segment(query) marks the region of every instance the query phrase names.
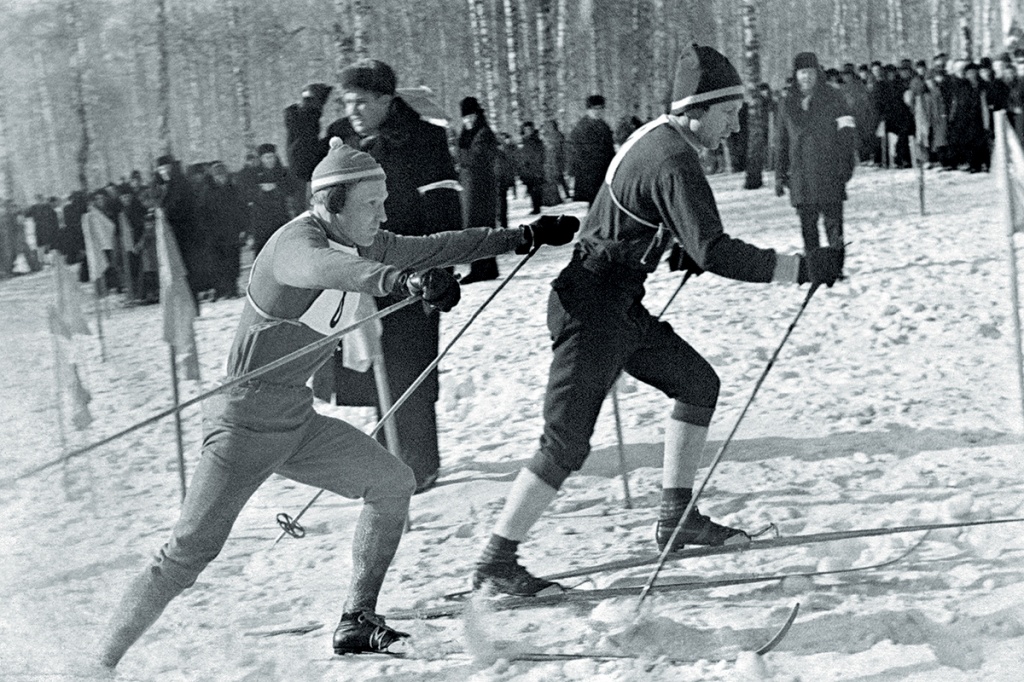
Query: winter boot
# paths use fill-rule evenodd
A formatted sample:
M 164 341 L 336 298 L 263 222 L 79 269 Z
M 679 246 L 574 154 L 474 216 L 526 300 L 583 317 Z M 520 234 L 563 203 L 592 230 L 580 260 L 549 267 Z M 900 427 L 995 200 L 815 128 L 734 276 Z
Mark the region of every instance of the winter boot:
M 534 596 L 561 592 L 565 590 L 560 584 L 534 576 L 518 563 L 514 555 L 511 561 L 499 561 L 478 563 L 472 579 L 472 590 L 489 589 L 496 593 L 515 596 Z
M 341 655 L 351 653 L 364 653 L 369 652 L 376 653 L 385 652 L 390 645 L 404 638 L 409 637 L 408 633 L 401 632 L 385 625 L 384 618 L 368 610 L 343 614 L 338 626 L 333 635 L 333 645 L 335 653 Z
M 698 545 L 717 546 L 729 544 L 745 544 L 751 541 L 750 536 L 743 530 L 729 527 L 711 521 L 709 517 L 700 513 L 695 506 L 680 530 L 672 547 L 672 551 L 682 550 L 687 545 Z M 656 528 L 656 539 L 659 550 L 663 551 L 679 521 L 680 516 L 659 518 Z

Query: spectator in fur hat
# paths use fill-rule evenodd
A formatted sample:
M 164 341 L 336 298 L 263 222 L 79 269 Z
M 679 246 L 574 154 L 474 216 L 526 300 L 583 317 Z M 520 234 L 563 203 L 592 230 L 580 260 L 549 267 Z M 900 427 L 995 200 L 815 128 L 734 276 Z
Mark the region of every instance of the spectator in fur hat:
M 174 235 L 181 253 L 187 276 L 190 290 L 197 314 L 199 313 L 199 292 L 203 290 L 203 267 L 206 245 L 203 232 L 197 225 L 195 215 L 195 194 L 182 172 L 180 162 L 168 153 L 157 158 L 153 186 L 156 205 L 162 208 L 169 226 Z
M 274 232 L 298 213 L 298 197 L 305 195 L 305 186 L 297 180 L 281 162 L 274 144 L 264 143 L 255 148 L 260 162 L 252 176 L 252 184 L 248 189 L 248 201 L 251 205 L 252 217 L 251 228 L 254 256 L 258 254 Z
M 480 226 L 494 227 L 497 215 L 497 182 L 495 178 L 495 164 L 499 143 L 497 137 L 490 127 L 482 107 L 476 98 L 470 96 L 461 100 L 460 107 L 462 126 L 457 144 L 457 154 L 460 183 L 463 189 L 462 194 L 463 221 L 467 227 Z M 462 280 L 463 284 L 496 279 L 499 275 L 496 258 L 489 258 L 473 262 L 470 271 Z
M 856 162 L 857 139 L 855 119 L 842 94 L 821 82 L 821 72 L 816 55 L 806 52 L 797 55 L 794 61 L 794 74 L 798 87 L 782 106 L 775 147 L 777 159 L 776 176 L 776 194 L 782 196 L 789 189 L 791 203 L 798 212 L 806 254 L 820 248 L 818 220 L 823 220 L 829 247 L 843 249 L 843 203 L 846 198 L 846 184 L 852 176 Z
M 568 174 L 574 178 L 573 193 L 575 201 L 584 201 L 592 204 L 603 181 L 605 173 L 615 153 L 613 133 L 610 127 L 604 120 L 605 108 L 605 98 L 600 95 L 592 95 L 586 98 L 586 112 L 569 133 L 567 150 L 568 162 Z

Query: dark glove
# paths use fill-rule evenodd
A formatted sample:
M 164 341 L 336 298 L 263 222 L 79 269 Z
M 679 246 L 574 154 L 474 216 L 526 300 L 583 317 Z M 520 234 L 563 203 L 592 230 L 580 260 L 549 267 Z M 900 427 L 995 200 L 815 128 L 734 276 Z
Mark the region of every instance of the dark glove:
M 809 282 L 817 285 L 824 284 L 828 287 L 832 287 L 837 280 L 842 279 L 845 252 L 844 248 L 836 247 L 823 247 L 812 250 L 801 259 L 798 275 L 798 283 L 803 284 Z
M 411 295 L 420 295 L 425 303 L 431 308 L 446 312 L 450 311 L 461 299 L 461 288 L 459 282 L 450 271 L 440 268 L 431 268 L 422 273 L 409 275 L 404 282 Z
M 785 192 L 785 183 L 784 179 L 780 178 L 776 178 L 775 187 L 775 192 L 776 196 L 780 197 L 784 196 Z
M 333 88 L 329 85 L 322 83 L 313 83 L 306 87 L 302 94 L 304 102 L 309 102 L 316 108 L 322 110 L 328 100 Z
M 558 246 L 570 243 L 581 225 L 579 220 L 572 216 L 562 215 L 558 216 L 544 215 L 536 221 L 524 227 L 524 235 L 527 241 L 514 251 L 518 254 L 528 253 L 535 245 L 547 245 Z
M 693 276 L 698 276 L 705 271 L 690 257 L 688 253 L 683 250 L 679 244 L 674 244 L 670 252 L 668 259 L 668 263 L 670 271 L 680 271 L 692 273 Z

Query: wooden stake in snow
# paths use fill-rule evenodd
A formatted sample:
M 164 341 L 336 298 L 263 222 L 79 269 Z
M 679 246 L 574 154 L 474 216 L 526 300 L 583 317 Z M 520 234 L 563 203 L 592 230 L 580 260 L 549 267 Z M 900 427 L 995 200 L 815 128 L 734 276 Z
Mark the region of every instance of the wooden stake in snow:
M 1024 349 L 1022 349 L 1022 330 L 1020 314 L 1019 289 L 1019 279 L 1017 269 L 1017 256 L 1014 241 L 1014 234 L 1019 231 L 1024 231 L 1024 151 L 1015 135 L 1008 135 L 1005 112 L 997 110 L 994 114 L 995 132 L 995 147 L 992 164 L 1000 190 L 1009 245 L 1010 287 L 1015 335 L 1015 345 L 1022 413 L 1024 417 Z M 1014 174 L 1011 178 L 1011 164 Z
M 196 314 L 195 304 L 187 280 L 187 275 L 178 247 L 162 210 L 156 209 L 156 230 L 157 254 L 159 265 L 160 297 L 163 320 L 163 336 L 170 349 L 170 369 L 174 410 L 179 476 L 183 501 L 186 493 L 186 479 L 177 365 L 178 355 L 180 351 L 185 369 L 185 378 L 198 381 L 200 379 L 198 359 L 193 325 Z

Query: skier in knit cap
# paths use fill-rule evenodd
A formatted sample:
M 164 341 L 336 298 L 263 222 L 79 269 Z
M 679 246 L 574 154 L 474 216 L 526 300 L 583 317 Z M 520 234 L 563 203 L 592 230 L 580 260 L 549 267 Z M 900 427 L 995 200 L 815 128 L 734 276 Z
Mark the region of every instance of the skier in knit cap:
M 254 379 L 248 380 L 208 401 L 203 452 L 169 541 L 129 587 L 111 622 L 101 650 L 101 664 L 112 669 L 175 596 L 195 583 L 198 575 L 220 551 L 238 514 L 249 498 L 272 473 L 365 502 L 354 531 L 352 585 L 332 642 L 336 654 L 382 651 L 407 635 L 388 627 L 375 612 L 379 591 L 401 538 L 415 481 L 411 469 L 363 432 L 345 422 L 316 413 L 308 380 L 335 350 L 328 345 Z M 474 228 L 422 237 L 399 236 L 379 229 L 385 219 L 385 172 L 370 155 L 353 149 L 334 138 L 329 152 L 311 174 L 311 208 L 276 231 L 252 265 L 245 304 L 227 363 L 229 378 L 246 374 L 344 328 L 373 310 L 373 297 L 400 291 L 419 295 L 431 307 L 447 312 L 460 300 L 459 282 L 443 267 L 541 244 L 568 244 L 578 227 L 578 221 L 550 216 L 531 225 L 515 228 Z
M 712 366 L 665 322 L 658 320 L 642 306 L 645 277 L 657 268 L 665 249 L 675 241 L 682 248 L 681 268 L 747 282 L 822 283 L 831 286 L 841 274 L 842 253 L 833 248 L 802 255 L 783 255 L 742 242 L 725 234 L 713 195 L 700 166 L 699 149 L 714 149 L 736 128 L 744 90 L 737 72 L 725 57 L 710 47 L 694 46 L 683 54 L 677 67 L 670 112 L 641 127 L 619 149 L 581 229 L 572 259 L 552 284 L 548 317 L 554 352 L 543 409 L 544 427 L 538 452 L 518 474 L 474 574 L 472 586 L 509 594 L 532 595 L 561 587 L 532 574 L 518 562 L 517 549 L 571 472 L 579 470 L 590 452 L 590 440 L 604 399 L 622 371 L 662 391 L 675 402 L 665 430 L 662 506 L 655 536 L 659 548 L 666 544 L 691 499 L 695 476 L 718 398 L 720 381 Z M 746 532 L 714 522 L 694 508 L 684 523 L 674 547 L 750 542 Z

